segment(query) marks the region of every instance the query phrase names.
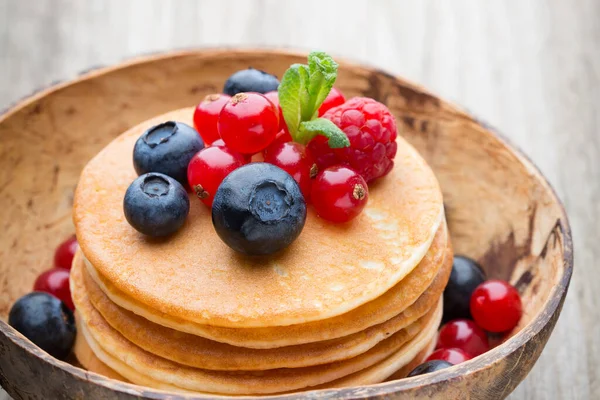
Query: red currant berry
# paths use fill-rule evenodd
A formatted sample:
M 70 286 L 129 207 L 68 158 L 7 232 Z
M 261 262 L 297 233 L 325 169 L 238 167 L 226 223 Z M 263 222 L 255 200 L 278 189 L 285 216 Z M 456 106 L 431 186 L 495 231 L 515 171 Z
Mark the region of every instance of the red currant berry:
M 279 145 L 283 143 L 292 142 L 292 138 L 288 130 L 286 129 L 282 129 L 276 136 L 272 143 L 266 148 L 264 152 L 265 154 L 271 149 L 277 148 Z
M 230 149 L 245 154 L 254 154 L 266 148 L 274 139 L 279 130 L 279 120 L 277 108 L 264 95 L 257 93 L 238 93 L 230 99 L 220 112 L 218 123 L 218 127 L 221 137 Z
M 440 360 L 446 361 L 454 365 L 456 365 L 471 359 L 472 357 L 468 354 L 462 350 L 457 348 L 452 348 L 448 349 L 439 349 L 433 352 L 425 361 Z
M 274 148 L 271 144 L 264 152 L 264 161 L 279 167 L 290 174 L 298 184 L 307 203 L 310 195 L 312 179 L 316 177 L 317 173 L 317 167 L 315 162 L 311 155 L 307 152 L 305 146 L 299 143 L 291 142 L 277 144 Z
M 279 129 L 282 130 L 287 128 L 281 107 L 280 108 L 278 93 L 277 91 L 272 91 L 265 94 L 265 96 L 274 104 L 279 111 Z
M 54 263 L 55 267 L 61 268 L 69 270 L 71 269 L 73 258 L 78 248 L 78 244 L 75 236 L 74 235 L 69 238 L 59 245 L 55 251 L 54 258 Z
M 440 349 L 445 348 L 457 348 L 462 350 L 474 357 L 484 353 L 490 349 L 488 341 L 487 334 L 471 320 L 463 319 L 457 319 L 449 322 L 442 326 L 439 336 L 436 348 Z
M 36 280 L 33 287 L 34 291 L 50 293 L 65 303 L 71 310 L 75 309 L 71 296 L 69 281 L 70 272 L 62 268 L 53 268 L 42 273 Z
M 330 92 L 320 107 L 318 111 L 318 115 L 321 116 L 325 114 L 325 112 L 332 108 L 340 105 L 346 102 L 345 98 L 341 92 L 335 88 L 332 88 Z
M 224 178 L 232 171 L 245 164 L 244 158 L 238 153 L 231 151 L 228 147 L 212 146 L 204 149 L 197 153 L 191 160 L 188 166 L 188 182 L 190 186 L 195 192 L 199 199 L 206 205 L 211 207 L 217 190 Z
M 193 119 L 195 128 L 200 134 L 206 145 L 209 145 L 220 138 L 217 126 L 220 111 L 229 100 L 230 96 L 223 94 L 212 94 L 205 97 L 203 101 L 199 103 L 194 112 Z
M 349 221 L 359 215 L 365 206 L 368 200 L 368 188 L 364 178 L 353 170 L 344 166 L 335 166 L 326 169 L 319 174 L 312 185 L 311 196 L 311 200 L 319 216 L 334 223 L 341 223 Z
M 505 281 L 497 280 L 488 280 L 477 287 L 474 291 L 471 298 L 470 305 L 471 313 L 475 322 L 482 328 L 490 332 L 494 332 L 498 333 L 512 330 L 516 326 L 520 319 L 522 314 L 522 304 L 519 294 L 515 288 Z
M 227 147 L 225 143 L 222 139 L 218 139 L 211 144 L 211 146 L 222 147 Z M 244 159 L 245 163 L 247 163 L 251 162 L 252 156 L 252 155 L 237 153 L 238 154 Z

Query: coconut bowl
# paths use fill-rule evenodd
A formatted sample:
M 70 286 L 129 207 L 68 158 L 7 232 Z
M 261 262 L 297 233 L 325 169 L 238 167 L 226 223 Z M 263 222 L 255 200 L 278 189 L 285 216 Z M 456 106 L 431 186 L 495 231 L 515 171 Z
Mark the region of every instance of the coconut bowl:
M 86 162 L 115 137 L 130 127 L 156 115 L 198 103 L 205 95 L 221 91 L 225 79 L 236 70 L 252 66 L 281 76 L 290 64 L 306 61 L 305 54 L 282 51 L 225 49 L 175 52 L 136 59 L 114 67 L 94 69 L 81 74 L 77 79 L 42 90 L 20 101 L 0 116 L 0 219 L 2 226 L 0 246 L 0 383 L 15 399 L 191 399 L 195 396 L 179 395 L 116 381 L 52 358 L 5 323 L 10 308 L 16 299 L 30 291 L 36 275 L 51 266 L 55 246 L 73 232 L 71 217 L 72 194 L 80 173 Z M 502 343 L 488 352 L 460 365 L 423 376 L 352 388 L 322 390 L 270 397 L 283 399 L 384 398 L 496 399 L 505 397 L 526 377 L 541 353 L 558 319 L 573 270 L 571 230 L 563 206 L 546 180 L 532 163 L 494 130 L 461 109 L 443 100 L 417 85 L 373 68 L 341 61 L 336 85 L 347 97 L 368 96 L 385 103 L 396 116 L 400 133 L 420 151 L 437 174 L 445 197 L 446 212 L 455 252 L 478 260 L 490 277 L 508 280 L 518 288 L 523 300 L 524 314 L 519 324 Z

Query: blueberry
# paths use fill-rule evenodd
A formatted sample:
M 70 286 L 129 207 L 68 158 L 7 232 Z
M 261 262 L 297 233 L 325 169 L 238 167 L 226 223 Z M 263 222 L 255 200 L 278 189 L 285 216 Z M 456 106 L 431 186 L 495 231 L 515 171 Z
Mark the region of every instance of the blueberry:
M 471 319 L 470 306 L 471 295 L 477 286 L 485 281 L 486 277 L 480 266 L 473 260 L 466 257 L 459 256 L 455 256 L 451 273 L 449 280 L 444 292 L 444 314 L 443 318 L 444 322 L 459 318 L 464 318 Z
M 277 90 L 279 85 L 279 80 L 274 76 L 263 71 L 252 68 L 238 71 L 230 76 L 225 83 L 223 92 L 231 97 L 240 92 L 250 92 L 265 93 Z
M 411 377 L 425 374 L 433 372 L 453 366 L 453 364 L 443 360 L 432 360 L 419 365 L 408 374 L 407 377 Z
M 249 255 L 265 255 L 274 253 L 288 246 L 299 236 L 306 219 L 306 203 L 297 183 L 287 172 L 271 164 L 265 163 L 251 163 L 234 170 L 223 181 L 216 192 L 212 209 L 212 220 L 217 233 L 224 242 L 234 250 Z
M 26 295 L 17 300 L 10 310 L 8 322 L 14 328 L 46 352 L 59 359 L 64 359 L 69 355 L 75 339 L 76 333 L 75 319 L 72 311 L 62 302 L 57 298 L 47 293 L 41 292 L 34 292 Z
M 204 143 L 197 131 L 193 128 L 181 122 L 167 121 L 149 129 L 142 134 L 135 144 L 133 154 L 134 167 L 139 176 L 152 171 L 167 175 L 186 186 L 187 178 L 187 167 L 192 157 L 204 147 Z
M 124 199 L 124 214 L 130 225 L 143 234 L 155 237 L 167 236 L 175 232 L 183 225 L 188 214 L 190 206 L 188 194 L 182 185 L 172 178 L 166 175 L 158 173 L 149 173 L 139 176 L 127 189 Z

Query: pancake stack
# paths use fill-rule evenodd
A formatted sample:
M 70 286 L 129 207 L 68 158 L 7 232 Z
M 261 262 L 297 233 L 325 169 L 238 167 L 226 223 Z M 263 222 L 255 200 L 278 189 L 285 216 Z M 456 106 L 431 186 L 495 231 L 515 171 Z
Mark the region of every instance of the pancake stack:
M 123 194 L 136 177 L 131 158 L 134 143 L 147 128 L 170 119 L 191 124 L 192 108 L 175 111 L 145 122 L 122 134 L 90 161 L 83 172 L 75 194 L 74 219 L 80 249 L 75 258 L 71 275 L 71 289 L 77 312 L 78 334 L 75 352 L 81 364 L 89 370 L 145 386 L 179 392 L 195 392 L 226 395 L 258 395 L 379 383 L 391 378 L 402 378 L 431 353 L 442 314 L 441 296 L 451 271 L 453 255 L 444 216 L 442 195 L 434 174 L 414 148 L 399 137 L 394 170 L 370 186 L 370 199 L 363 213 L 349 224 L 337 225 L 324 222 L 311 209 L 300 237 L 284 251 L 268 257 L 251 258 L 235 253 L 219 239 L 212 225 L 210 209 L 194 198 L 184 227 L 172 236 L 162 240 L 145 237 L 129 226 L 123 214 Z

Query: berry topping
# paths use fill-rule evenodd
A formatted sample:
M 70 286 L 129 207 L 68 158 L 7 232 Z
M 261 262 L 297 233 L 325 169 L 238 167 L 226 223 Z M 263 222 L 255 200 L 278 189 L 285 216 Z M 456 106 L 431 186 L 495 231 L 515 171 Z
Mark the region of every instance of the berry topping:
M 463 319 L 458 319 L 449 322 L 442 326 L 440 332 L 436 348 L 457 348 L 464 351 L 473 357 L 480 355 L 489 350 L 490 347 L 488 341 L 487 334 L 471 320 Z
M 342 164 L 347 165 L 362 175 L 366 181 L 370 182 L 389 173 L 393 167 L 397 148 L 396 140 L 397 134 L 395 119 L 386 106 L 372 99 L 366 98 L 353 98 L 341 105 L 331 109 L 324 114 L 323 118 L 331 121 L 345 133 L 350 142 L 350 147 L 331 149 L 324 137 L 318 136 L 309 143 L 308 148 L 315 158 L 318 166 L 323 169 L 330 166 Z
M 448 349 L 439 349 L 435 351 L 428 357 L 426 361 L 438 360 L 442 360 L 447 362 L 453 365 L 456 365 L 471 359 L 472 357 L 461 349 L 453 348 Z
M 312 157 L 306 150 L 305 146 L 294 142 L 287 142 L 269 146 L 264 153 L 264 161 L 279 167 L 290 174 L 296 181 L 300 187 L 306 201 L 310 198 L 310 194 L 312 179 L 316 177 L 318 171 L 315 163 Z
M 443 318 L 445 322 L 455 319 L 464 318 L 471 319 L 470 304 L 471 296 L 476 287 L 486 280 L 485 274 L 479 265 L 474 261 L 468 258 L 460 256 L 455 256 L 450 277 L 443 296 L 444 306 Z
M 286 129 L 285 121 L 282 110 L 279 103 L 279 96 L 277 91 L 272 91 L 265 94 L 265 96 L 274 104 L 279 111 L 279 123 L 280 121 L 279 129 L 281 130 Z M 291 141 L 291 136 L 290 139 Z
M 189 199 L 186 191 L 182 185 L 172 178 L 166 175 L 158 173 L 150 173 L 139 176 L 127 189 L 124 199 L 124 213 L 127 220 L 133 228 L 146 235 L 156 237 L 167 236 L 177 231 L 184 223 L 189 212 Z
M 214 197 L 220 184 L 227 175 L 233 171 L 246 163 L 246 161 L 241 154 L 234 152 L 225 146 L 217 146 L 213 144 L 213 146 L 203 149 L 193 157 L 188 166 L 188 183 L 199 199 L 206 205 L 211 207 L 213 203 Z
M 231 98 L 221 111 L 219 116 L 218 127 L 221 137 L 230 149 L 245 154 L 254 154 L 266 148 L 274 139 L 279 130 L 279 113 L 277 108 L 263 95 L 256 93 L 239 93 Z
M 71 269 L 73 258 L 78 248 L 78 244 L 75 236 L 74 235 L 69 238 L 60 244 L 55 251 L 54 258 L 54 263 L 55 267 L 61 268 L 69 270 Z
M 509 331 L 516 327 L 522 315 L 522 304 L 519 294 L 515 288 L 506 282 L 498 280 L 489 280 L 477 286 L 472 295 L 470 305 L 472 316 L 476 323 L 482 328 L 490 332 L 499 333 Z
M 341 223 L 349 221 L 359 215 L 367 203 L 368 199 L 368 188 L 366 182 L 358 173 L 344 166 L 337 166 L 328 168 L 320 173 L 312 184 L 311 200 L 319 216 L 334 223 Z
M 346 101 L 345 98 L 340 91 L 335 88 L 331 88 L 331 90 L 323 102 L 318 111 L 319 117 L 324 115 L 328 110 L 334 107 L 338 106 L 342 104 Z
M 225 83 L 223 92 L 229 96 L 233 96 L 242 92 L 249 92 L 266 93 L 272 91 L 277 90 L 279 85 L 279 80 L 274 76 L 263 71 L 252 68 L 248 68 L 248 69 L 237 71 L 229 77 Z
M 224 94 L 212 94 L 205 97 L 203 101 L 199 103 L 194 112 L 193 119 L 195 128 L 201 136 L 205 144 L 209 145 L 220 138 L 217 125 L 218 118 L 221 110 L 231 97 Z
M 252 163 L 241 167 L 231 173 L 224 179 L 215 196 L 212 211 L 213 224 L 219 236 L 228 246 L 237 251 L 249 255 L 265 255 L 274 253 L 287 247 L 298 237 L 304 226 L 306 215 L 306 204 L 299 187 L 295 180 L 288 173 L 273 165 L 266 163 Z
M 76 333 L 75 321 L 73 313 L 65 304 L 55 297 L 47 293 L 34 292 L 21 297 L 12 307 L 10 311 L 8 321 L 10 325 L 46 352 L 59 359 L 64 359 L 69 355 L 75 339 Z
M 419 365 L 408 374 L 407 377 L 412 377 L 430 373 L 453 366 L 453 364 L 443 360 L 431 360 Z
M 142 134 L 134 146 L 133 159 L 136 172 L 140 175 L 150 172 L 155 172 L 168 175 L 182 184 L 186 182 L 188 163 L 193 156 L 204 147 L 204 142 L 196 131 L 188 125 L 179 122 L 167 121 L 151 128 Z
M 45 292 L 53 295 L 65 303 L 71 310 L 75 309 L 71 296 L 69 281 L 70 274 L 68 270 L 61 268 L 55 268 L 48 270 L 39 275 L 34 284 L 33 290 L 39 292 Z

